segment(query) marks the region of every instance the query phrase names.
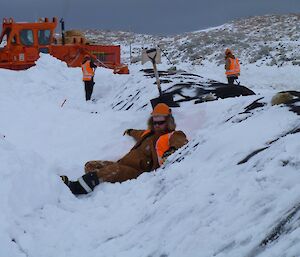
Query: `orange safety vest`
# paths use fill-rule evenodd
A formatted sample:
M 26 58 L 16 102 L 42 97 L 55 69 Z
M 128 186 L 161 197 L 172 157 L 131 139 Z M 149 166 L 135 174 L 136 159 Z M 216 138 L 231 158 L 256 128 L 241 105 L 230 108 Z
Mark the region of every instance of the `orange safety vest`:
M 156 142 L 155 149 L 156 149 L 156 153 L 158 158 L 158 162 L 160 166 L 162 165 L 164 161 L 163 161 L 162 157 L 165 152 L 170 148 L 169 140 L 172 135 L 173 135 L 174 131 L 160 136 Z M 142 133 L 141 137 L 143 137 L 150 133 L 152 131 L 150 130 L 146 130 Z
M 239 75 L 240 71 L 240 66 L 238 58 L 232 59 L 234 58 L 229 58 L 230 63 L 229 68 L 229 70 L 226 70 L 225 74 L 228 76 L 229 75 Z
M 81 65 L 83 74 L 83 81 L 91 81 L 93 76 L 94 76 L 94 71 L 92 67 L 91 69 L 90 62 L 92 61 L 88 60 L 86 62 Z
M 162 165 L 164 161 L 162 157 L 163 157 L 163 155 L 170 147 L 169 140 L 171 136 L 172 136 L 174 132 L 170 132 L 172 133 L 163 134 L 165 135 L 160 136 L 156 143 L 156 146 L 155 146 L 158 159 L 158 162 L 160 166 Z

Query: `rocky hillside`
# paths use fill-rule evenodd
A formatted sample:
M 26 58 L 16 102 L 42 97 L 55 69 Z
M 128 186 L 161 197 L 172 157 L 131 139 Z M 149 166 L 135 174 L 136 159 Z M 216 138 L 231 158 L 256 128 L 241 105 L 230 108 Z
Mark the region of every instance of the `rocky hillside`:
M 218 27 L 167 37 L 136 34 L 129 32 L 120 32 L 93 30 L 89 30 L 85 31 L 87 38 L 93 42 L 103 44 L 119 44 L 123 46 L 122 52 L 129 62 L 129 51 L 131 43 L 132 61 L 138 61 L 142 47 L 151 47 L 160 45 L 173 63 L 186 62 L 199 65 L 205 60 L 210 62 L 214 62 L 219 65 L 223 64 L 223 54 L 226 47 L 232 48 L 242 63 L 256 63 L 256 65 L 281 66 L 287 63 L 295 65 L 300 65 L 300 43 L 299 39 L 300 35 L 300 14 L 290 14 L 286 15 L 268 15 L 236 20 Z

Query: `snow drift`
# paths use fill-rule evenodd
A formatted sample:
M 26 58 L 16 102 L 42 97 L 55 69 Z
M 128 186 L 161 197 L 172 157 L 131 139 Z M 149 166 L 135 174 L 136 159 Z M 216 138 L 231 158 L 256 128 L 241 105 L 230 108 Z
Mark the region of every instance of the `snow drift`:
M 36 67 L 20 72 L 0 70 L 0 110 L 1 114 L 0 161 L 1 168 L 0 197 L 1 256 L 28 256 L 32 257 L 61 256 L 143 256 L 147 257 L 188 256 L 265 256 L 300 256 L 300 232 L 299 223 L 295 222 L 290 230 L 263 248 L 259 245 L 290 208 L 300 202 L 299 172 L 300 168 L 300 133 L 289 134 L 280 138 L 264 151 L 256 155 L 244 164 L 236 165 L 250 153 L 284 134 L 291 129 L 300 126 L 299 117 L 284 106 L 271 106 L 269 102 L 276 91 L 271 86 L 271 77 L 265 80 L 270 86 L 261 89 L 261 84 L 251 87 L 258 95 L 222 99 L 195 105 L 191 102 L 183 103 L 180 108 L 173 109 L 178 128 L 187 133 L 190 143 L 171 156 L 165 166 L 152 173 L 143 174 L 137 179 L 118 184 L 101 183 L 89 196 L 74 197 L 58 176 L 64 174 L 74 179 L 82 175 L 84 162 L 95 159 L 116 160 L 128 151 L 133 144 L 130 138 L 121 136 L 126 128 L 144 128 L 151 109 L 149 99 L 156 96 L 154 80 L 144 77 L 139 65 L 132 65 L 130 76 L 114 75 L 109 70 L 97 69 L 95 93 L 96 103 L 85 103 L 80 68 L 67 68 L 65 64 L 44 54 L 39 60 Z M 128 96 L 141 87 L 145 87 L 135 103 L 138 108 L 119 110 L 113 107 L 118 97 L 127 102 Z M 268 104 L 245 114 L 241 114 L 245 107 L 262 95 Z

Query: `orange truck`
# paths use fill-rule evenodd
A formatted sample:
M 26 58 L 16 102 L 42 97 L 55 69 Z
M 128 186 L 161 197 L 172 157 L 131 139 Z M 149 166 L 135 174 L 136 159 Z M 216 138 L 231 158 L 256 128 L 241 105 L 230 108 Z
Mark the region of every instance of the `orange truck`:
M 57 18 L 53 18 L 51 21 L 47 18 L 41 19 L 37 22 L 28 23 L 26 22 L 16 22 L 11 18 L 4 18 L 2 32 L 0 38 L 0 68 L 15 70 L 22 70 L 27 69 L 35 65 L 35 63 L 39 57 L 39 53 L 44 53 L 49 54 L 62 61 L 65 61 L 69 67 L 80 67 L 82 60 L 85 55 L 89 55 L 96 60 L 96 63 L 100 66 L 113 69 L 114 73 L 123 74 L 128 74 L 129 70 L 127 65 L 121 63 L 120 58 L 120 45 L 94 45 L 87 43 L 84 37 L 76 37 L 72 38 L 67 41 L 65 39 L 64 24 L 63 19 L 60 19 L 62 32 L 61 38 L 56 38 L 55 34 L 55 30 L 57 26 Z

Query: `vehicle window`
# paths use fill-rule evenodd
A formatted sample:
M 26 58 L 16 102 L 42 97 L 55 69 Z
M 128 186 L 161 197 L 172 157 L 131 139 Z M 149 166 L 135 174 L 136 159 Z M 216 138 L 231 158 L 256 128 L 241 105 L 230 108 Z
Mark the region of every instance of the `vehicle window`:
M 7 35 L 4 35 L 1 41 L 0 46 L 1 48 L 6 46 L 7 44 Z
M 33 45 L 34 40 L 33 39 L 33 32 L 34 31 L 25 29 L 20 31 L 20 39 L 22 44 L 26 46 L 30 46 Z
M 3 34 L 2 38 L 0 38 L 0 46 L 1 48 L 6 46 L 7 45 L 7 41 L 9 37 L 9 35 L 11 31 L 10 29 L 6 29 L 6 30 Z
M 38 41 L 40 45 L 46 45 L 50 44 L 50 39 L 51 31 L 49 30 L 39 30 L 38 33 Z

